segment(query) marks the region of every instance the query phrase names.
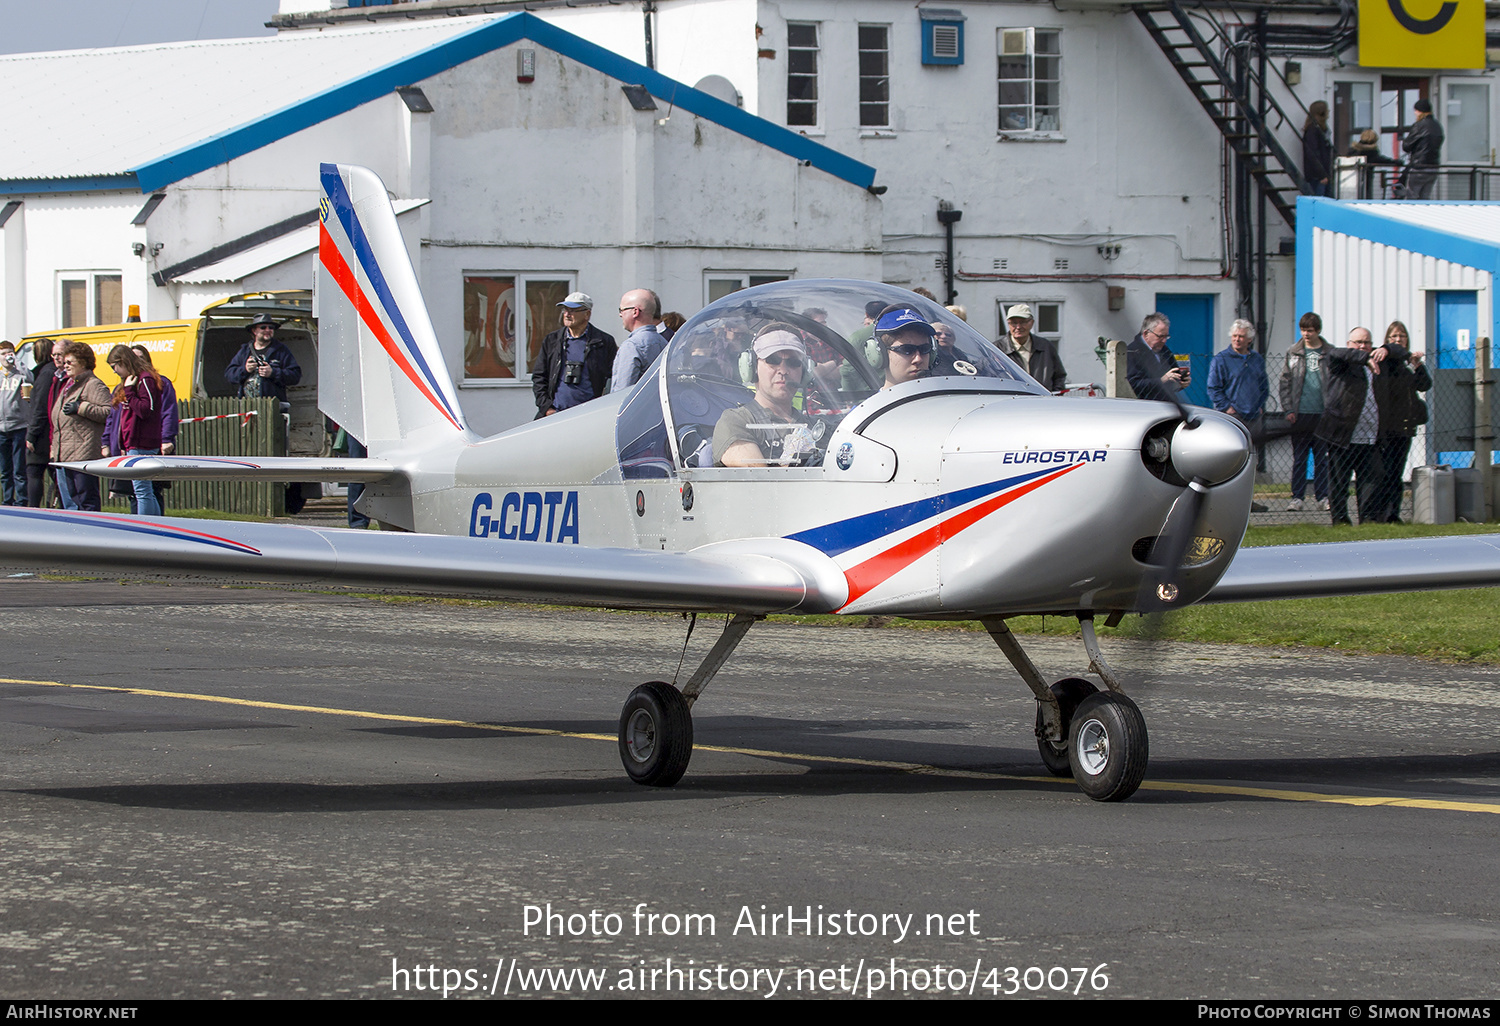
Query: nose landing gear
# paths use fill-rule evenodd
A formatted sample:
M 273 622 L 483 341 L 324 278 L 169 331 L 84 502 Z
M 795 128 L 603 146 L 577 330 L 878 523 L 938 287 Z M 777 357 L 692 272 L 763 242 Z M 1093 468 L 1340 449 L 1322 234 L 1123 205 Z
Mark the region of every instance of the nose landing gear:
M 983 621 L 984 626 L 1038 699 L 1036 734 L 1042 762 L 1054 776 L 1072 775 L 1082 791 L 1096 801 L 1121 801 L 1131 796 L 1143 781 L 1149 758 L 1149 742 L 1144 718 L 1135 703 L 1122 692 L 1119 681 L 1099 651 L 1091 616 L 1080 616 L 1084 644 L 1092 668 L 1110 689 L 1102 692 L 1083 678 L 1066 678 L 1049 687 L 1002 618 Z

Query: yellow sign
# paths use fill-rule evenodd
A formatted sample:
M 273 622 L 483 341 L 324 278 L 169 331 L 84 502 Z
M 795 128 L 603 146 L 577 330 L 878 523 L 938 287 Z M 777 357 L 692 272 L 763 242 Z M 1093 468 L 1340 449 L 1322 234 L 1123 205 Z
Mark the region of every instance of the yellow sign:
M 1485 68 L 1486 60 L 1484 0 L 1359 0 L 1359 65 L 1366 67 L 1438 69 Z

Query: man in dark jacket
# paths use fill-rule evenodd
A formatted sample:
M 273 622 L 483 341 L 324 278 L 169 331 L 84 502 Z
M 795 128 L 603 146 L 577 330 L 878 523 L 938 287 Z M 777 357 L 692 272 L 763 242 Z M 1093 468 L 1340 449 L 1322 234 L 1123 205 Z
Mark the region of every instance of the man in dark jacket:
M 1031 377 L 1053 392 L 1060 392 L 1066 387 L 1066 373 L 1054 342 L 1030 333 L 1035 320 L 1029 304 L 1015 304 L 1006 311 L 1008 334 L 997 341 L 997 346 L 1026 370 Z
M 1333 525 L 1351 525 L 1348 507 L 1348 494 L 1351 478 L 1357 479 L 1359 508 L 1362 522 L 1372 520 L 1377 516 L 1376 506 L 1382 483 L 1381 465 L 1374 449 L 1380 425 L 1373 382 L 1387 363 L 1403 363 L 1408 355 L 1405 348 L 1389 341 L 1374 350 L 1370 331 L 1361 327 L 1351 330 L 1344 349 L 1328 349 L 1324 357 L 1325 378 L 1324 409 L 1316 430 L 1317 436 L 1329 444 L 1332 466 L 1329 500 Z
M 594 301 L 583 292 L 572 292 L 560 304 L 563 327 L 546 336 L 532 370 L 532 381 L 537 410 L 536 419 L 582 404 L 606 393 L 617 348 L 614 337 L 589 324 Z
M 49 466 L 50 439 L 50 426 L 49 413 L 54 377 L 58 376 L 64 347 L 49 339 L 41 339 L 34 346 L 37 362 L 33 369 L 33 382 L 30 414 L 27 432 L 27 492 L 28 504 L 33 507 L 42 507 L 47 504 L 46 481 L 53 480 L 55 493 L 56 469 Z
M 1174 355 L 1167 346 L 1170 329 L 1169 319 L 1163 314 L 1154 311 L 1144 319 L 1141 331 L 1127 346 L 1127 375 L 1128 381 L 1137 398 L 1172 401 L 1173 396 L 1189 383 L 1189 371 L 1178 366 Z
M 252 339 L 240 348 L 225 370 L 225 379 L 243 397 L 274 397 L 280 402 L 287 402 L 287 389 L 299 383 L 303 372 L 288 346 L 274 339 L 278 323 L 269 314 L 260 314 L 247 327 Z
M 1418 120 L 1407 130 L 1403 143 L 1408 165 L 1404 183 L 1404 199 L 1426 199 L 1430 197 L 1437 174 L 1432 168 L 1440 163 L 1440 151 L 1444 141 L 1444 131 L 1432 115 L 1432 103 L 1426 99 L 1419 99 L 1414 106 Z

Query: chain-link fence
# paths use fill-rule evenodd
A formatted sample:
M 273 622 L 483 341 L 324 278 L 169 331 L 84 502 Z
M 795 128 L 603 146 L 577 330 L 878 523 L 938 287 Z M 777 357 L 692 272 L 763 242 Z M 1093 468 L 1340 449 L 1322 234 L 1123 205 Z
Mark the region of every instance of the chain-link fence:
M 1476 468 L 1476 456 L 1493 461 L 1492 425 L 1500 421 L 1500 404 L 1489 382 L 1477 382 L 1475 363 L 1485 366 L 1488 339 L 1478 339 L 1469 351 L 1443 352 L 1434 360 L 1414 356 L 1403 364 L 1384 363 L 1379 377 L 1371 376 L 1376 400 L 1348 446 L 1331 445 L 1328 436 L 1345 437 L 1330 430 L 1320 410 L 1330 375 L 1327 367 L 1319 368 L 1319 395 L 1310 395 L 1307 352 L 1274 355 L 1266 361 L 1271 394 L 1258 436 L 1255 523 L 1350 522 L 1486 520 L 1494 516 L 1493 480 L 1484 481 Z M 1489 401 L 1489 417 L 1476 409 L 1476 397 Z M 1483 500 L 1486 486 L 1493 492 L 1488 508 Z

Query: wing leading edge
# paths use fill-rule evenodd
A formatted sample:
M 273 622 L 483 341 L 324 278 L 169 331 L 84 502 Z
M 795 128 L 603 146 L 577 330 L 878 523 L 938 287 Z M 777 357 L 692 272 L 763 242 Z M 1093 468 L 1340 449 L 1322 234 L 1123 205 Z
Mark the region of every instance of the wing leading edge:
M 490 539 L 170 518 L 144 518 L 110 514 L 0 507 L 0 564 L 43 568 L 207 575 L 245 580 L 352 586 L 618 608 L 754 613 L 831 611 L 843 603 L 843 593 L 829 593 L 830 574 L 818 562 L 827 558 L 807 547 L 768 538 L 765 552 L 744 545 L 712 552 L 684 553 L 581 547 Z
M 1491 587 L 1500 586 L 1500 534 L 1489 534 L 1407 539 L 1241 548 L 1231 565 L 1203 602 L 1218 603 L 1392 592 Z

